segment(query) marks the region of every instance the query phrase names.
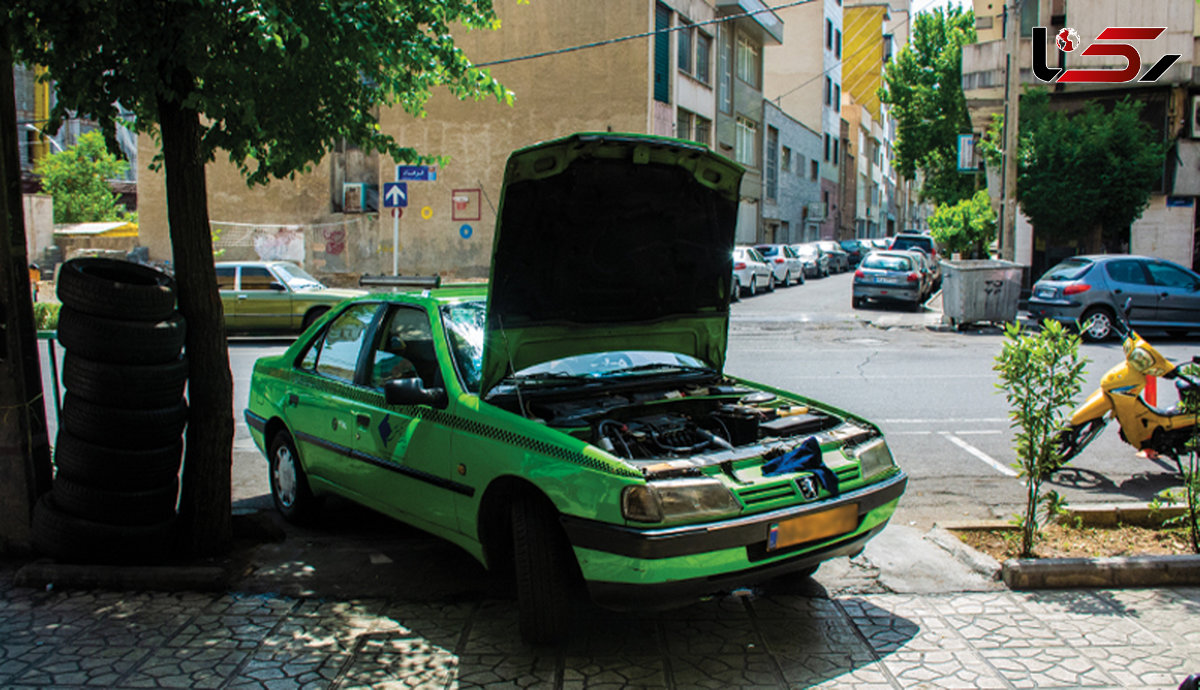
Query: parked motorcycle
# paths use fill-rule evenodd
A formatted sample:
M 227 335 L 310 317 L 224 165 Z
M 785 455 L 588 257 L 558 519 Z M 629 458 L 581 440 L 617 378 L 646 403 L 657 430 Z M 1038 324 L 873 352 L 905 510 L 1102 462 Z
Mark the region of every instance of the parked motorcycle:
M 1169 457 L 1179 465 L 1187 443 L 1193 436 L 1198 415 L 1185 413 L 1178 408 L 1164 409 L 1147 403 L 1142 395 L 1146 387 L 1148 377 L 1155 376 L 1174 381 L 1182 400 L 1200 394 L 1200 381 L 1181 371 L 1181 365 L 1174 365 L 1128 325 L 1128 301 L 1116 325 L 1124 330 L 1123 347 L 1125 360 L 1108 371 L 1102 378 L 1100 386 L 1072 415 L 1067 426 L 1055 439 L 1059 446 L 1061 462 L 1065 463 L 1077 455 L 1102 432 L 1108 422 L 1115 417 L 1119 425 L 1121 439 L 1138 450 Z M 1191 364 L 1200 364 L 1200 357 L 1193 357 Z

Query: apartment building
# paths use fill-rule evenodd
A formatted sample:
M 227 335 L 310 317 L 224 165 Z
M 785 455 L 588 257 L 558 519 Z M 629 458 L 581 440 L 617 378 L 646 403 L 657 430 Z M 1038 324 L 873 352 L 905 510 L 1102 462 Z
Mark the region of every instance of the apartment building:
M 768 100 L 763 106 L 766 131 L 764 155 L 763 192 L 763 230 L 761 238 L 763 242 L 796 243 L 819 239 L 819 215 L 821 136 Z

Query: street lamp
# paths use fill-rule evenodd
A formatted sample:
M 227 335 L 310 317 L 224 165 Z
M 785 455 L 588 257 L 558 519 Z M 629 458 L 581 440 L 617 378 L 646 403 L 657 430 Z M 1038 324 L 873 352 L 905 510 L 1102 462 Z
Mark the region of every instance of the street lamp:
M 54 139 L 46 135 L 40 128 L 28 123 L 23 123 L 22 125 L 24 129 L 38 133 L 43 138 L 50 142 L 55 147 L 60 154 L 65 149 Z

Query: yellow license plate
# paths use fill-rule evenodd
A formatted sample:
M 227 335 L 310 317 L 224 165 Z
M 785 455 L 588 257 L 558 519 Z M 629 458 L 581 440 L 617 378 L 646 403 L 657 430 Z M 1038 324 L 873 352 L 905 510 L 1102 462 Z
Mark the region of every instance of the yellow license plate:
M 793 518 L 771 525 L 769 530 L 767 550 L 774 550 L 830 537 L 850 532 L 858 526 L 858 504 L 847 504 L 832 509 Z

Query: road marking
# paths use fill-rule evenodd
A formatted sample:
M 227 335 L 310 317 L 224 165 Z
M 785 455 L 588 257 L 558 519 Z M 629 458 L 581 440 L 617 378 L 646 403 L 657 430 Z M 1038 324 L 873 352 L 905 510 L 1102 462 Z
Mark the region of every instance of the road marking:
M 938 433 L 948 440 L 982 461 L 991 466 L 1006 476 L 1015 477 L 1019 476 L 1017 472 L 1011 468 L 1001 463 L 977 448 L 948 432 L 943 431 Z
M 960 430 L 952 432 L 957 436 L 971 435 L 998 435 L 1004 433 L 1000 430 Z

